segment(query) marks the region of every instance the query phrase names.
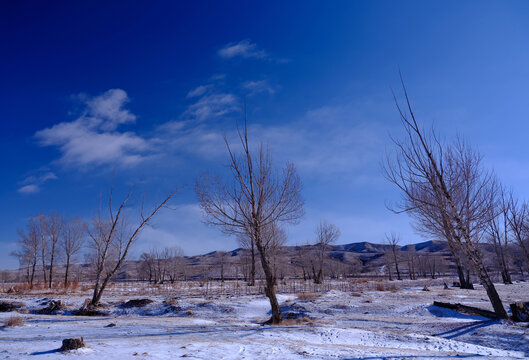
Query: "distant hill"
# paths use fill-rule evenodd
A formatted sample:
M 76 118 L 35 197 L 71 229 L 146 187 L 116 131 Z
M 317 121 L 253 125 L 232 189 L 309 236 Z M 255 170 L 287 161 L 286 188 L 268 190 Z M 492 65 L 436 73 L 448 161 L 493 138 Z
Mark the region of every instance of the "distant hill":
M 390 245 L 367 242 L 356 242 L 329 246 L 326 251 L 326 255 L 329 259 L 326 263 L 327 268 L 326 273 L 344 274 L 348 276 L 353 275 L 377 275 L 384 274 L 387 263 L 386 255 L 390 250 Z M 238 248 L 230 251 L 215 251 L 204 254 L 184 257 L 186 278 L 220 277 L 222 273 L 227 278 L 240 277 L 248 273 L 250 261 L 249 250 Z M 405 273 L 411 258 L 416 262 L 415 269 L 419 266 L 423 268 L 434 268 L 438 271 L 454 271 L 449 247 L 447 241 L 431 240 L 423 242 L 398 246 L 401 268 Z M 277 250 L 277 255 L 273 261 L 279 273 L 278 277 L 287 276 L 301 277 L 303 273 L 310 273 L 311 269 L 310 258 L 315 259 L 318 255 L 320 245 L 304 245 L 300 246 L 284 246 Z M 141 261 L 135 260 L 128 260 L 117 275 L 117 279 L 137 279 L 142 265 Z M 494 259 L 493 250 L 488 244 L 484 244 L 479 246 L 486 258 Z M 4 276 L 23 278 L 24 274 L 22 270 L 3 271 Z M 88 264 L 74 266 L 85 276 L 90 276 L 91 270 Z M 259 256 L 256 252 L 257 272 L 261 271 Z M 63 269 L 59 264 L 56 269 L 58 280 Z

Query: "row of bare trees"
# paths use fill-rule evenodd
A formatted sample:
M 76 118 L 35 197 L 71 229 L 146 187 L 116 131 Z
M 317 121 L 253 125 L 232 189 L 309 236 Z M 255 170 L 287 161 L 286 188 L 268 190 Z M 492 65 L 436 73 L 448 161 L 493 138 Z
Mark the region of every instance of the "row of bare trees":
M 25 230 L 19 230 L 19 249 L 12 254 L 19 259 L 20 267 L 26 269 L 27 280 L 31 286 L 33 286 L 39 264 L 42 272 L 42 276 L 45 286 L 51 288 L 54 280 L 54 268 L 59 260 L 65 265 L 64 279 L 64 285 L 67 286 L 69 281 L 69 272 L 71 263 L 79 253 L 85 241 L 85 235 L 86 223 L 78 218 L 74 218 L 70 219 L 54 213 L 47 214 L 39 214 L 29 219 Z
M 145 198 L 141 199 L 141 205 L 132 204 L 137 187 L 132 187 L 118 206 L 114 207 L 112 186 L 108 199 L 108 207 L 105 212 L 100 208 L 98 216 L 94 217 L 90 225 L 78 218 L 69 219 L 52 212 L 48 215 L 40 214 L 29 219 L 25 230 L 20 230 L 19 250 L 12 254 L 19 258 L 21 267 L 27 269 L 27 281 L 32 287 L 36 277 L 36 272 L 40 264 L 45 285 L 51 288 L 54 280 L 54 272 L 58 259 L 62 260 L 65 266 L 64 285 L 68 284 L 70 267 L 80 253 L 83 247 L 87 249 L 85 253 L 85 261 L 92 265 L 95 279 L 92 298 L 90 302 L 90 306 L 97 306 L 105 289 L 110 281 L 125 263 L 132 247 L 141 232 L 158 212 L 167 206 L 169 202 L 175 195 L 176 191 L 167 195 L 160 201 L 152 204 L 150 210 L 146 212 Z M 176 278 L 179 268 L 177 264 L 182 255 L 180 249 L 175 247 L 163 250 L 163 256 L 169 259 L 161 265 L 160 256 L 156 255 L 157 264 L 156 271 L 161 271 L 163 275 L 156 272 L 157 281 L 163 281 L 166 277 L 173 282 Z M 130 214 L 135 209 L 139 211 L 134 219 Z
M 166 281 L 173 283 L 179 279 L 186 279 L 186 271 L 184 255 L 183 249 L 177 246 L 166 247 L 161 250 L 152 249 L 148 252 L 142 253 L 140 257 L 139 274 L 141 278 L 157 284 L 162 284 Z

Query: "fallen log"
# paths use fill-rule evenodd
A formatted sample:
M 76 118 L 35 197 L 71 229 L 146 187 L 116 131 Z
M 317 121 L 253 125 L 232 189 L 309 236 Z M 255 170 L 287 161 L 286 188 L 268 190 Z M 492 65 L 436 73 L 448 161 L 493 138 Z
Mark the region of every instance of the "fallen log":
M 476 315 L 493 319 L 499 319 L 500 317 L 494 312 L 466 305 L 459 304 L 459 303 L 455 304 L 442 302 L 434 301 L 433 305 L 439 307 L 446 308 L 465 314 L 472 315 Z

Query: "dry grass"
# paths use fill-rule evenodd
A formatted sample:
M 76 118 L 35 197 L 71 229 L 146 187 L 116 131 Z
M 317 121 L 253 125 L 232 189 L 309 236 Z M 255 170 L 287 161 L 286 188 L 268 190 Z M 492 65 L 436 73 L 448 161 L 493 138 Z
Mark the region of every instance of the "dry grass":
M 297 296 L 297 299 L 303 301 L 312 301 L 322 296 L 324 294 L 320 293 L 304 292 L 303 293 L 299 293 Z
M 314 321 L 311 319 L 305 316 L 306 317 L 302 317 L 295 319 L 283 319 L 283 320 L 280 325 L 288 326 L 295 325 L 314 325 Z
M 349 309 L 349 305 L 343 304 L 338 304 L 334 305 L 334 308 L 339 309 L 345 310 Z
M 20 316 L 11 316 L 4 321 L 3 326 L 4 328 L 18 326 L 23 326 L 25 322 L 24 318 Z
M 385 284 L 378 282 L 380 283 L 377 283 L 375 288 L 376 288 L 377 291 L 386 291 L 386 289 L 384 285 Z

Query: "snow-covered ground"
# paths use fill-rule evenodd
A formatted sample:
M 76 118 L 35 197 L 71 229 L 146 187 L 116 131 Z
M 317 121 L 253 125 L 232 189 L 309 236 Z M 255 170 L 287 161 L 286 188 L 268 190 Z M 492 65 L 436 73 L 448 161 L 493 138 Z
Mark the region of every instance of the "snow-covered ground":
M 254 295 L 231 297 L 225 296 L 212 298 L 182 297 L 175 299 L 165 296 L 124 296 L 110 293 L 105 297 L 107 316 L 88 317 L 72 316 L 69 311 L 80 307 L 86 296 L 58 296 L 50 299 L 63 299 L 68 309 L 59 315 L 36 315 L 34 311 L 43 307 L 43 296 L 4 296 L 0 300 L 19 301 L 25 304 L 26 314 L 12 312 L 0 313 L 0 323 L 12 316 L 24 317 L 26 325 L 0 329 L 0 359 L 170 359 L 184 357 L 195 359 L 378 359 L 391 358 L 404 359 L 493 358 L 504 359 L 529 357 L 529 324 L 513 323 L 466 315 L 432 306 L 434 300 L 458 302 L 490 309 L 485 292 L 481 287 L 474 291 L 455 288 L 444 290 L 442 286 L 432 286 L 429 291 L 422 291 L 423 286 L 410 282 L 397 291 L 382 291 L 344 292 L 333 290 L 319 296 L 278 295 L 286 318 L 294 318 L 285 325 L 277 326 L 260 325 L 269 317 L 269 303 L 265 297 Z M 518 283 L 510 286 L 498 285 L 498 289 L 505 303 L 529 299 L 529 283 Z M 87 348 L 65 353 L 56 351 L 65 337 L 84 337 Z M 142 308 L 123 308 L 119 306 L 125 299 L 150 297 L 154 302 Z M 115 326 L 107 327 L 112 322 Z

